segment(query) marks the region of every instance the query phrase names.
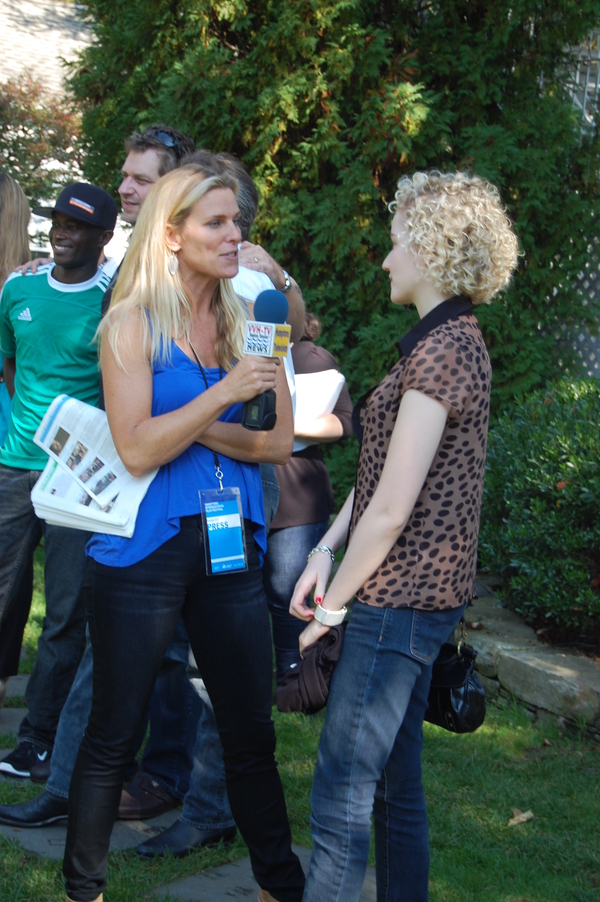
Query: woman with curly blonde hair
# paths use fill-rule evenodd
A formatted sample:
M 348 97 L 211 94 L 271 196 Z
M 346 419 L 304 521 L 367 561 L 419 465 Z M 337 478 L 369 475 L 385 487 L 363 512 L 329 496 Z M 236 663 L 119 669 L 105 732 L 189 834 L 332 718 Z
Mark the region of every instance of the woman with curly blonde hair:
M 432 172 L 401 178 L 392 204 L 391 249 L 382 266 L 390 275 L 392 304 L 415 304 L 421 321 L 399 341 L 400 358 L 378 386 L 359 401 L 353 417 L 362 434 L 356 485 L 338 516 L 311 554 L 291 600 L 290 612 L 309 623 L 300 637 L 301 648 L 318 640 L 332 626 L 343 621 L 348 601 L 355 597 L 341 658 L 333 677 L 313 785 L 311 823 L 314 846 L 303 902 L 358 902 L 368 859 L 371 813 L 375 816 L 377 895 L 388 902 L 427 902 L 429 856 L 427 822 L 421 774 L 422 724 L 426 710 L 433 662 L 473 596 L 490 399 L 491 365 L 472 307 L 487 302 L 508 282 L 517 262 L 517 242 L 495 188 L 473 175 Z M 349 536 L 345 557 L 327 590 L 333 557 Z M 314 609 L 305 601 L 314 587 Z

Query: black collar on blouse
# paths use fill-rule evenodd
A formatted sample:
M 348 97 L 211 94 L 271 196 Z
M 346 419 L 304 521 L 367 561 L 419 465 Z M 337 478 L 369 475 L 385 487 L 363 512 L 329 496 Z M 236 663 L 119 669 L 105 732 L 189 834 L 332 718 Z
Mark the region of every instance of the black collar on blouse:
M 471 300 L 463 295 L 458 295 L 447 300 L 438 305 L 419 321 L 400 341 L 396 343 L 399 350 L 400 358 L 410 355 L 416 346 L 428 333 L 449 320 L 460 315 L 471 312 L 473 305 Z M 361 414 L 374 387 L 360 397 L 353 409 L 352 416 L 353 427 L 358 441 L 362 445 L 363 429 L 361 422 Z
M 473 304 L 469 298 L 463 295 L 457 295 L 439 304 L 427 314 L 404 336 L 397 343 L 400 356 L 409 356 L 417 345 L 427 334 L 454 317 L 470 312 L 473 308 Z

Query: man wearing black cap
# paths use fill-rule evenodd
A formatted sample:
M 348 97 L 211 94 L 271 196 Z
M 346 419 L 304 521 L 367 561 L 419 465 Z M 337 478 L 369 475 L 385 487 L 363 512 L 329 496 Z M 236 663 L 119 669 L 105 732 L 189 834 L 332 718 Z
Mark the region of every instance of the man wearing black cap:
M 45 575 L 46 613 L 35 666 L 27 687 L 26 699 L 29 710 L 19 729 L 19 746 L 0 763 L 0 772 L 26 778 L 32 765 L 51 752 L 58 719 L 84 648 L 85 617 L 82 590 L 85 562 L 84 548 L 90 533 L 47 524 L 36 517 L 29 494 L 49 458 L 32 440 L 47 407 L 58 394 L 65 393 L 91 404 L 97 404 L 99 375 L 94 335 L 100 319 L 102 297 L 116 268 L 113 260 L 97 266 L 103 249 L 112 237 L 117 215 L 116 202 L 101 188 L 79 183 L 65 187 L 53 208 L 38 207 L 33 212 L 52 219 L 50 238 L 55 262 L 39 268 L 36 274 L 15 274 L 7 280 L 0 296 L 0 344 L 7 386 L 13 398 L 8 434 L 0 451 L 0 640 L 2 644 L 2 618 L 14 605 L 23 567 L 43 534 L 45 541 Z

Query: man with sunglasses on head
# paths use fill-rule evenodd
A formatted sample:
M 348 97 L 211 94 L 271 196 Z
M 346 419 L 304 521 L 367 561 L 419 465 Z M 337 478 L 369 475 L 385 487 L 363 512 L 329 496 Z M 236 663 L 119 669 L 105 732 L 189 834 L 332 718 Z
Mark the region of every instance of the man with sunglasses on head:
M 121 170 L 122 181 L 118 189 L 122 207 L 121 218 L 132 225 L 136 223 L 142 205 L 153 184 L 170 171 L 178 167 L 183 157 L 195 151 L 195 144 L 189 136 L 167 126 L 158 125 L 149 127 L 145 132 L 135 132 L 125 140 L 124 144 L 127 155 Z

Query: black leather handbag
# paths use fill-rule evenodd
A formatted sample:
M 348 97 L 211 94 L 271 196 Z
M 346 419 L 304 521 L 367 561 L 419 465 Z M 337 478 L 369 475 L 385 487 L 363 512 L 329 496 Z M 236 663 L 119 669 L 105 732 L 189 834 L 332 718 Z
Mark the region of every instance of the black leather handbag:
M 485 691 L 474 669 L 477 652 L 462 641 L 458 645 L 451 643 L 444 643 L 434 664 L 425 721 L 432 723 L 452 732 L 459 733 L 475 732 L 484 721 L 486 708 Z

